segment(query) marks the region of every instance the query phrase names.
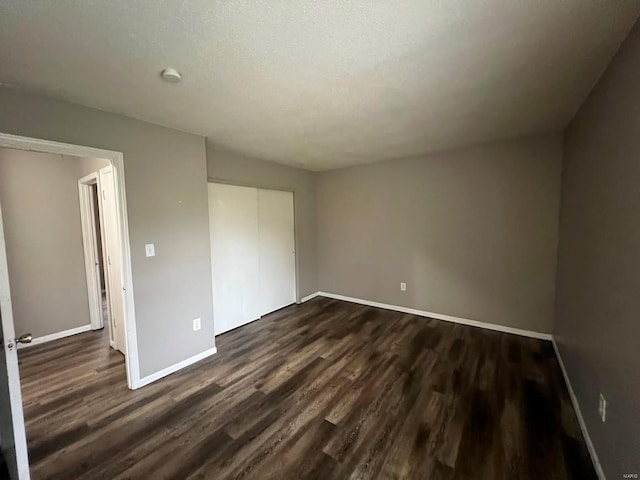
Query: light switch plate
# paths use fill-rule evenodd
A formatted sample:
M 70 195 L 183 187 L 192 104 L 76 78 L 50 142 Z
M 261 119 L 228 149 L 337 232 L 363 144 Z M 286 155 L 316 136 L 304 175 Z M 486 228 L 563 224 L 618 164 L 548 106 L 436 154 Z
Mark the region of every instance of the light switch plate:
M 146 243 L 145 248 L 146 257 L 151 257 L 155 256 L 155 249 L 154 244 L 147 244 Z
M 199 318 L 197 318 L 193 320 L 193 331 L 197 331 L 201 329 L 201 319 Z

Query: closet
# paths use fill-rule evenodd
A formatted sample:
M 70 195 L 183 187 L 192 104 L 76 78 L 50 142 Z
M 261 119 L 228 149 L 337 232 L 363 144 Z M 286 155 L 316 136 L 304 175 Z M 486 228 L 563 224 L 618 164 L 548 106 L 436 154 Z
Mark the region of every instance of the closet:
M 212 267 L 215 335 L 220 334 L 248 323 L 266 314 L 296 302 L 294 219 L 293 193 L 289 192 L 215 183 L 208 183 Z

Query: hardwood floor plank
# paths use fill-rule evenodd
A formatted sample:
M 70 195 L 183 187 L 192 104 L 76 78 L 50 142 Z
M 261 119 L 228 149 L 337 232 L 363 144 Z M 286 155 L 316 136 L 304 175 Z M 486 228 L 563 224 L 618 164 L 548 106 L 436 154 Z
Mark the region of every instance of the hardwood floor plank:
M 218 354 L 136 391 L 127 390 L 123 356 L 109 349 L 107 332 L 89 332 L 19 351 L 26 425 L 33 479 L 323 479 L 368 479 L 511 480 L 596 478 L 552 347 L 548 342 L 319 297 L 301 305 L 293 305 L 216 338 Z

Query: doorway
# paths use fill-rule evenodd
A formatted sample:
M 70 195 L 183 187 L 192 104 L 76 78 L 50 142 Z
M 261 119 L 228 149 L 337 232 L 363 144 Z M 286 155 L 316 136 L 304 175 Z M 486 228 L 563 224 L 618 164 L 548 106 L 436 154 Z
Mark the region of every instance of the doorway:
M 122 268 L 122 253 L 119 240 L 120 235 L 117 217 L 117 208 L 114 169 L 109 165 L 96 170 L 78 180 L 84 256 L 92 330 L 108 327 L 110 346 L 126 355 L 125 319 Z
M 27 450 L 17 350 L 17 345 L 21 342 L 29 342 L 31 337 L 21 330 L 16 336 L 8 263 L 6 253 L 5 237 L 6 229 L 3 225 L 2 216 L 4 206 L 0 200 L 0 321 L 2 340 L 0 344 L 0 408 L 4 412 L 0 426 L 0 443 L 9 473 L 12 479 L 29 480 L 29 461 Z M 125 364 L 122 381 L 126 378 L 127 385 L 131 390 L 140 387 L 140 382 L 133 300 L 131 262 L 124 179 L 124 170 L 123 157 L 121 153 L 0 133 L 0 148 L 7 148 L 19 150 L 88 158 L 100 158 L 108 160 L 112 167 L 115 203 L 115 221 L 118 227 L 117 234 L 114 239 L 120 246 L 121 255 L 118 261 L 121 274 L 121 299 L 122 303 L 124 344 L 126 349 Z M 33 233 L 33 239 L 43 237 L 46 245 L 46 237 L 40 224 L 34 224 L 29 227 Z M 90 330 L 92 325 L 82 326 L 82 331 Z M 75 197 L 77 206 L 78 193 L 76 189 Z

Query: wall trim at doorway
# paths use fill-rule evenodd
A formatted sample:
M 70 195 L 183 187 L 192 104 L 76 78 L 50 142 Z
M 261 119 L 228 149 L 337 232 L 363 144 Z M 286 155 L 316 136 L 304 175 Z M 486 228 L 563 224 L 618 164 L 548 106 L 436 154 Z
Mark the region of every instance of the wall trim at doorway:
M 88 324 L 82 326 L 66 330 L 43 336 L 39 337 L 34 337 L 31 343 L 26 344 L 18 343 L 16 348 L 21 349 L 36 345 L 46 343 L 55 340 L 67 337 L 92 330 L 92 324 Z
M 354 303 L 406 313 L 470 326 L 528 337 L 551 341 L 553 337 L 549 334 L 496 324 L 431 312 L 405 307 L 372 301 L 325 292 L 318 292 L 305 298 L 312 298 L 315 296 L 320 296 Z
M 213 347 L 189 358 L 145 377 L 141 378 L 135 388 L 139 388 L 147 385 L 153 382 L 178 371 L 184 368 L 200 361 L 208 357 L 213 355 L 217 352 L 217 348 Z

